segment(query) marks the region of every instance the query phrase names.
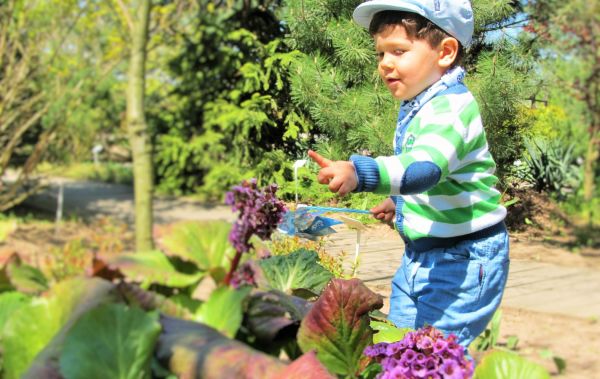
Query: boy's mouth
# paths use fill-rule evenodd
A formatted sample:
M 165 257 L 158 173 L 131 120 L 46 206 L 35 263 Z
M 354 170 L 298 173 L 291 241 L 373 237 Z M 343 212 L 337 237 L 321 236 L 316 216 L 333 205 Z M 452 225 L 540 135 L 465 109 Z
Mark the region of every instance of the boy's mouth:
M 399 83 L 400 81 L 400 79 L 394 78 L 386 78 L 386 83 L 387 81 L 388 85 L 393 85 L 391 84 Z

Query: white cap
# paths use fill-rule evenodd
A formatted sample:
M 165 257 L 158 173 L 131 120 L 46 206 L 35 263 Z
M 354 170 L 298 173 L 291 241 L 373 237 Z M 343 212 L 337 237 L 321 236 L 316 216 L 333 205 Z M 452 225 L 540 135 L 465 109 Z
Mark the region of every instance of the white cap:
M 413 0 L 371 0 L 361 4 L 354 10 L 353 17 L 356 23 L 368 29 L 373 16 L 377 13 L 383 11 L 402 11 L 415 13 L 427 19 L 455 38 L 465 47 L 469 45 L 471 41 L 474 28 L 473 11 L 469 0 L 425 0 L 421 1 Z

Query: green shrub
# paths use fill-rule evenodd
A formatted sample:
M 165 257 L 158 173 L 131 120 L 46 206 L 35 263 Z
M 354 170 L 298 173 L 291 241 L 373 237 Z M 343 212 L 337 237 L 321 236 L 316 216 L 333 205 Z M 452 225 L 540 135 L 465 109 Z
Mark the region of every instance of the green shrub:
M 526 165 L 526 169 L 524 179 L 532 183 L 535 189 L 540 192 L 545 191 L 554 194 L 560 199 L 564 199 L 576 189 L 581 181 L 579 169 L 575 163 L 575 158 L 573 154 L 574 143 L 567 144 L 563 141 L 559 140 L 549 140 L 539 138 L 525 141 L 527 153 L 524 159 Z

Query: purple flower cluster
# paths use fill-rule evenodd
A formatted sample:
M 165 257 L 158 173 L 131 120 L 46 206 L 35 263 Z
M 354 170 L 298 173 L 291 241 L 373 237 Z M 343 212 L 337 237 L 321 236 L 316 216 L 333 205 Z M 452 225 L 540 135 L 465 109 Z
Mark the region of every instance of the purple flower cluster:
M 364 354 L 382 365 L 383 372 L 378 375 L 377 379 L 408 379 L 417 378 L 446 379 L 456 379 L 471 378 L 473 374 L 473 363 L 464 356 L 464 347 L 456 343 L 456 336 L 452 334 L 446 339 L 440 330 L 430 326 L 415 331 L 407 333 L 401 341 L 390 343 L 380 343 L 366 347 Z
M 256 272 L 256 268 L 252 265 L 252 261 L 248 261 L 238 267 L 238 269 L 232 274 L 232 278 L 230 283 L 232 287 L 237 289 L 241 287 L 246 285 L 248 286 L 257 287 Z
M 261 190 L 257 188 L 257 182 L 255 178 L 250 180 L 242 182 L 240 186 L 234 186 L 231 191 L 226 193 L 225 202 L 227 205 L 231 205 L 234 212 L 239 212 L 238 218 L 229 235 L 229 239 L 238 253 L 242 253 L 247 252 L 250 248 L 250 238 L 254 234 L 263 240 L 268 239 L 277 227 L 286 211 L 285 204 L 276 197 L 277 185 L 273 184 L 266 187 Z

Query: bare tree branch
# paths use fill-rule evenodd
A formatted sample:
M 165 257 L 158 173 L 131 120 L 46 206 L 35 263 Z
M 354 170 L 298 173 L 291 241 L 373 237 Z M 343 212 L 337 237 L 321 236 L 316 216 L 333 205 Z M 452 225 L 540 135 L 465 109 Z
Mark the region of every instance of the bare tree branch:
M 134 25 L 133 20 L 126 5 L 124 4 L 122 0 L 115 0 L 121 9 L 123 16 L 124 17 L 130 33 L 132 33 L 134 29 Z

